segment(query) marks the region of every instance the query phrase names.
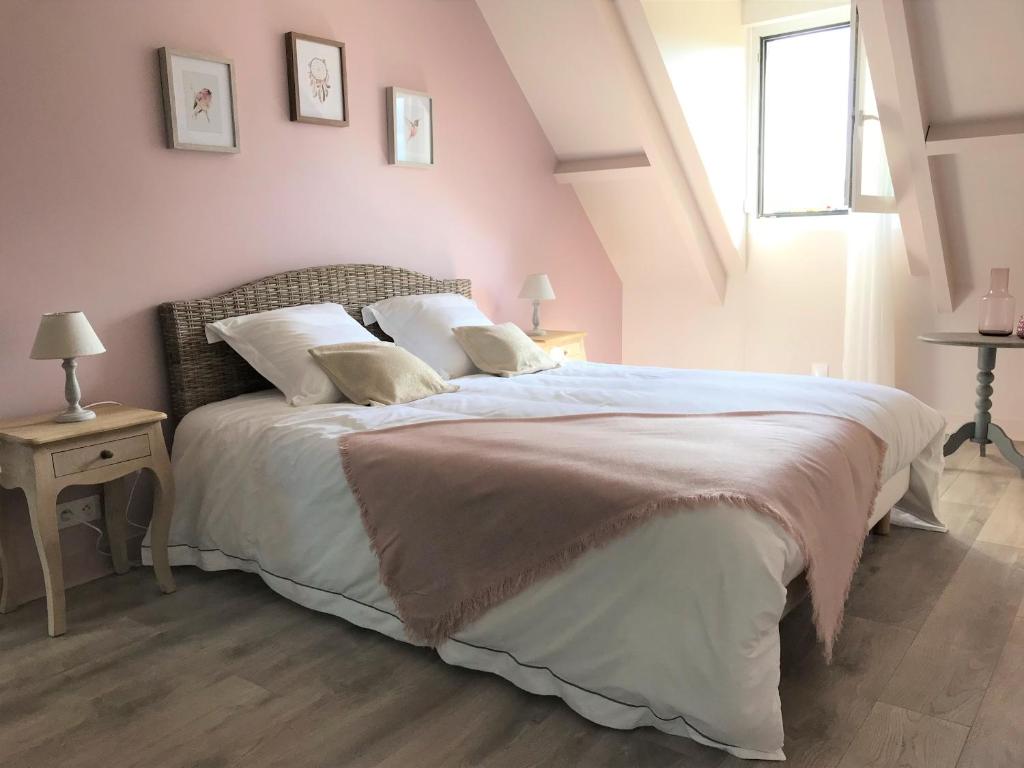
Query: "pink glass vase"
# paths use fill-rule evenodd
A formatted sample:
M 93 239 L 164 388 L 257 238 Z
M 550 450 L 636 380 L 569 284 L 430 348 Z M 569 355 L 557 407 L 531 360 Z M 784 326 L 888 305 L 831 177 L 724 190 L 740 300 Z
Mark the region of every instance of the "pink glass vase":
M 991 273 L 991 285 L 988 293 L 981 298 L 979 318 L 979 332 L 984 335 L 999 336 L 1007 336 L 1014 332 L 1015 312 L 1015 304 L 1013 296 L 1008 293 L 1009 281 L 1009 268 L 992 268 Z

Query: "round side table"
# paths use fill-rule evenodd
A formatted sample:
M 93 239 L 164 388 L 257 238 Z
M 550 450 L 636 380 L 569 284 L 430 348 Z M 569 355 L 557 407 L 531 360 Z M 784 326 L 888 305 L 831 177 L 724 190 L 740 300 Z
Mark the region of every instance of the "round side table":
M 943 450 L 944 457 L 953 454 L 967 439 L 980 445 L 980 455 L 985 457 L 987 445 L 994 444 L 1006 459 L 1017 467 L 1024 478 L 1024 456 L 1019 453 L 1013 443 L 1002 428 L 992 422 L 990 412 L 992 404 L 994 373 L 997 349 L 1024 349 L 1024 339 L 1014 336 L 988 336 L 975 333 L 951 333 L 940 332 L 919 336 L 920 340 L 928 343 L 964 347 L 974 347 L 978 349 L 978 361 L 976 413 L 974 421 L 966 423 L 949 436 Z

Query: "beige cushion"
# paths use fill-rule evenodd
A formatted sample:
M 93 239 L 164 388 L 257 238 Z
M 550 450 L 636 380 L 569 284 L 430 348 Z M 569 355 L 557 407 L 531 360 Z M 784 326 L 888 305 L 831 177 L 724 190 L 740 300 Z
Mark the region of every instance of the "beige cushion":
M 447 383 L 427 364 L 406 350 L 385 342 L 356 342 L 320 346 L 309 349 L 310 354 L 344 396 L 354 403 L 365 405 L 392 405 L 410 402 L 433 395 L 458 391 L 458 386 Z
M 476 366 L 482 371 L 507 377 L 557 368 L 559 364 L 536 345 L 519 327 L 511 322 L 488 326 L 464 326 L 451 328 L 456 339 Z

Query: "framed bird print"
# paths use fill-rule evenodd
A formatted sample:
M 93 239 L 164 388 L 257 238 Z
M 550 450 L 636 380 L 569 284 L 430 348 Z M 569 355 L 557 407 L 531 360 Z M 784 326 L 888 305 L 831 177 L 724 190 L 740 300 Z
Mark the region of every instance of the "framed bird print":
M 289 91 L 290 117 L 292 121 L 338 126 L 348 126 L 347 87 L 344 43 L 294 32 L 288 32 L 285 36 Z
M 182 52 L 164 47 L 158 50 L 168 147 L 175 149 L 238 153 L 240 148 L 234 67 L 231 60 L 200 54 Z
M 386 93 L 389 158 L 389 164 L 419 167 L 430 167 L 434 165 L 433 124 L 432 99 L 428 94 L 394 87 L 387 87 Z

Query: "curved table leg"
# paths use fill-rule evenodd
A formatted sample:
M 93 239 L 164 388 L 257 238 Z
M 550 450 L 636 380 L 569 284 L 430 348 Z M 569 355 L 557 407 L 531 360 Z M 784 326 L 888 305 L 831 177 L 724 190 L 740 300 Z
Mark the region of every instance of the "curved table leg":
M 169 473 L 153 469 L 152 473 L 154 477 L 154 497 L 150 545 L 154 571 L 161 591 L 165 593 L 173 593 L 176 588 L 169 565 L 167 548 L 170 524 L 174 503 L 173 485 L 169 479 Z
M 66 629 L 65 592 L 56 510 L 56 494 L 51 488 L 24 488 L 28 504 L 32 530 L 42 568 L 47 602 L 48 630 L 50 636 L 55 637 L 64 634 Z
M 954 453 L 965 442 L 973 438 L 975 431 L 975 422 L 968 422 L 963 425 L 955 432 L 949 436 L 943 448 L 943 455 L 948 456 Z
M 123 477 L 103 484 L 103 509 L 114 570 L 118 575 L 127 573 L 130 569 L 127 551 L 127 508 L 129 496 L 127 478 Z
M 151 471 L 155 479 L 153 511 L 151 522 L 151 535 L 150 544 L 154 570 L 160 588 L 163 593 L 174 593 L 176 588 L 168 560 L 168 536 L 174 505 L 174 487 L 171 466 L 162 437 L 152 439 L 150 444 L 154 446 Z M 154 430 L 161 430 L 160 424 L 154 424 Z
M 1018 452 L 1015 445 L 1002 428 L 992 423 L 989 427 L 989 437 L 1005 458 L 1019 469 L 1023 478 L 1024 476 L 1024 456 Z

